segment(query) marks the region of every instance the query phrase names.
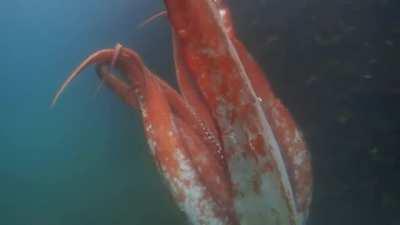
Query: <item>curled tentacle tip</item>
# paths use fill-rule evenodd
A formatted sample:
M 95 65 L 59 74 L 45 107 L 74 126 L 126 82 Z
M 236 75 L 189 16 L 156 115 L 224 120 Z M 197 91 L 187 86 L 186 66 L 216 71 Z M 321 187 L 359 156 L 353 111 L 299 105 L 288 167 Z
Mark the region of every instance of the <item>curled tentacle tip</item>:
M 119 55 L 120 55 L 122 47 L 123 47 L 122 44 L 118 43 L 117 43 L 114 49 L 115 50 L 111 61 L 111 68 L 114 68 Z
M 57 99 L 53 98 L 49 106 L 50 109 L 53 109 L 56 103 Z
M 63 93 L 65 89 L 71 82 L 73 80 L 79 75 L 81 71 L 91 64 L 98 63 L 108 60 L 112 57 L 111 55 L 114 50 L 110 49 L 104 49 L 96 52 L 92 54 L 88 57 L 77 67 L 75 69 L 67 78 L 62 84 L 61 86 L 56 93 L 51 103 L 50 107 L 54 107 L 62 93 Z M 123 46 L 119 44 L 118 43 L 116 47 L 120 49 Z

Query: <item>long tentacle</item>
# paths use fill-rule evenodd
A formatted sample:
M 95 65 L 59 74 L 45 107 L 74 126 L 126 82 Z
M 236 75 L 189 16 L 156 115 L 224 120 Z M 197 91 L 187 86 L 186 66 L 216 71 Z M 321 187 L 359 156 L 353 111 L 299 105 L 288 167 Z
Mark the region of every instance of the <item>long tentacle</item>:
M 114 49 L 104 49 L 96 52 L 92 54 L 88 57 L 76 68 L 73 71 L 63 83 L 56 93 L 52 101 L 51 106 L 51 107 L 55 107 L 54 106 L 61 95 L 64 91 L 65 89 L 71 82 L 73 80 L 80 74 L 80 72 L 88 66 L 95 63 L 100 63 L 104 62 L 109 61 L 112 57 L 114 53 Z
M 164 109 L 169 111 L 174 121 L 174 126 L 177 130 L 172 130 L 173 133 L 179 131 L 178 138 L 183 144 L 182 148 L 186 153 L 196 173 L 199 177 L 214 201 L 219 205 L 220 209 L 229 216 L 230 220 L 235 220 L 232 211 L 232 193 L 230 179 L 222 159 L 215 154 L 218 149 L 210 139 L 204 136 L 201 123 L 193 112 L 180 95 L 166 83 L 153 74 L 146 73 L 142 76 L 146 76 L 146 88 L 138 94 L 123 81 L 111 73 L 108 65 L 99 65 L 96 70 L 103 81 L 109 87 L 125 102 L 129 105 L 140 109 L 140 111 L 145 112 L 144 118 L 145 124 L 149 122 L 153 123 L 155 121 L 148 121 L 146 118 L 150 119 L 148 106 L 155 101 L 145 93 L 149 93 L 149 89 L 157 85 L 161 91 L 157 96 L 162 97 L 166 102 L 162 104 L 168 106 Z M 125 68 L 124 73 L 132 72 L 130 68 Z M 151 82 L 155 84 L 147 86 Z M 146 131 L 152 128 L 146 128 Z M 129 65 L 135 66 L 133 63 Z M 140 100 L 140 104 L 136 103 Z M 148 136 L 148 139 L 153 139 Z
M 160 87 L 164 96 L 163 98 L 167 99 L 168 104 L 174 114 L 187 124 L 197 133 L 198 137 L 207 147 L 207 152 L 199 153 L 190 153 L 194 155 L 200 154 L 203 155 L 205 154 L 211 164 L 206 166 L 199 163 L 193 163 L 202 178 L 207 185 L 208 189 L 215 200 L 223 205 L 230 205 L 231 199 L 230 181 L 229 174 L 225 168 L 221 166 L 221 160 L 215 153 L 221 148 L 220 143 L 211 141 L 204 129 L 208 127 L 197 117 L 179 94 L 166 83 L 153 74 L 144 64 L 138 54 L 132 50 L 121 47 L 120 48 L 116 61 L 117 68 L 127 76 L 131 83 L 129 86 L 119 79 L 114 76 L 110 76 L 110 72 L 104 70 L 104 67 L 99 67 L 100 74 L 105 82 L 110 86 L 130 105 L 135 107 L 140 106 L 143 113 L 147 110 L 142 109 L 144 103 L 146 104 L 152 101 L 147 93 L 151 87 L 146 86 L 150 81 Z M 54 102 L 55 103 L 57 99 L 70 82 L 77 77 L 80 72 L 86 67 L 91 64 L 99 64 L 104 63 L 109 64 L 115 56 L 116 49 L 109 49 L 107 50 L 102 50 L 91 55 L 79 66 L 72 73 L 63 84 L 57 93 Z M 213 177 L 206 173 L 211 167 L 213 171 L 217 171 Z M 196 160 L 201 158 L 196 157 L 191 160 Z

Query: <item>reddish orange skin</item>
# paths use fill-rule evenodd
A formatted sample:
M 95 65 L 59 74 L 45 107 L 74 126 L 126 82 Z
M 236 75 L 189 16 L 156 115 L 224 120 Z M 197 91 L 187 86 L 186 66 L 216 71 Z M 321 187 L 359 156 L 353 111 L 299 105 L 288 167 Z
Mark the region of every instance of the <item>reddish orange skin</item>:
M 303 224 L 306 218 L 311 199 L 312 179 L 310 157 L 302 136 L 288 110 L 275 96 L 265 75 L 243 45 L 237 38 L 231 22 L 229 11 L 220 0 L 164 0 L 172 27 L 175 63 L 180 94 L 155 75 L 146 67 L 137 53 L 120 45 L 115 49 L 100 50 L 90 57 L 70 76 L 56 95 L 56 99 L 68 83 L 88 64 L 99 64 L 98 73 L 108 86 L 129 105 L 140 110 L 147 138 L 156 163 L 165 177 L 176 200 L 180 204 L 194 224 L 213 224 L 236 225 L 252 221 L 253 215 L 263 218 L 260 214 L 279 209 L 277 219 L 284 224 Z M 130 82 L 126 83 L 112 75 L 103 64 L 111 64 L 123 72 Z M 264 204 L 263 200 L 268 201 L 274 197 L 274 205 Z M 265 218 L 271 224 L 277 222 Z
M 278 142 L 281 147 L 291 182 L 294 188 L 298 206 L 303 210 L 309 207 L 311 199 L 312 185 L 312 179 L 310 157 L 303 139 L 292 117 L 284 105 L 276 98 L 264 73 L 248 52 L 244 46 L 236 37 L 228 11 L 221 1 L 217 1 L 217 10 L 224 11 L 222 25 L 227 31 L 227 36 L 223 35 L 216 25 L 213 13 L 206 1 L 186 0 L 165 0 L 169 17 L 179 43 L 179 51 L 186 63 L 188 72 L 197 83 L 196 88 L 200 88 L 213 116 L 217 117 L 217 108 L 228 101 L 236 107 L 227 113 L 230 121 L 236 120 L 251 121 L 248 115 L 254 115 L 254 109 L 240 102 L 239 90 L 246 89 L 239 74 L 240 69 L 227 50 L 226 37 L 230 40 L 235 48 L 256 94 L 261 100 L 261 104 L 274 132 Z M 265 151 L 261 146 L 266 145 L 261 138 L 256 138 L 248 144 L 255 154 L 264 155 Z M 300 166 L 295 163 L 297 157 L 302 157 L 304 161 Z M 218 102 L 218 96 L 225 96 L 225 102 Z M 248 129 L 257 129 L 255 125 L 248 124 Z M 224 133 L 224 127 L 220 125 L 221 132 Z M 204 73 L 208 76 L 200 76 Z M 300 134 L 300 138 L 295 137 Z

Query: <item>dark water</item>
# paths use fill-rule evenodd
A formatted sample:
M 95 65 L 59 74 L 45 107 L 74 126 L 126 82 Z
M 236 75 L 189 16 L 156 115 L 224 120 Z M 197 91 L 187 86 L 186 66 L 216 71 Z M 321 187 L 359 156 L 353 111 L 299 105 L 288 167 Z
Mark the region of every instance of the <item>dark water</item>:
M 73 67 L 94 50 L 114 46 L 117 41 L 137 50 L 152 69 L 168 80 L 173 80 L 173 71 L 168 23 L 164 17 L 140 30 L 135 27 L 147 17 L 163 8 L 162 1 L 96 0 L 78 1 L 17 0 L 2 3 L 0 9 L 0 64 L 2 69 L 0 87 L 1 118 L 0 143 L 0 225 L 78 225 L 185 224 L 185 219 L 175 207 L 160 179 L 149 155 L 138 116 L 116 99 L 105 87 L 98 96 L 94 97 L 97 79 L 90 68 L 69 88 L 55 109 L 49 110 L 49 104 L 56 89 Z M 259 0 L 249 1 L 229 0 L 240 37 L 268 73 L 274 88 L 293 114 L 303 130 L 312 154 L 315 179 L 314 198 L 309 225 L 370 225 L 400 225 L 400 61 L 400 8 L 397 0 L 343 0 L 329 1 Z

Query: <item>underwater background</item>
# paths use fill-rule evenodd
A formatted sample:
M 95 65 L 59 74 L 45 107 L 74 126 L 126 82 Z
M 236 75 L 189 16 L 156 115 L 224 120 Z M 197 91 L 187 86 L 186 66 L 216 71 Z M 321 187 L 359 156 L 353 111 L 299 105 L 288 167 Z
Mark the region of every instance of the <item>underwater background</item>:
M 163 9 L 161 0 L 68 0 L 15 0 L 2 2 L 0 9 L 0 63 L 1 67 L 0 98 L 0 225 L 85 225 L 186 224 L 186 219 L 176 207 L 162 182 L 150 156 L 143 133 L 139 115 L 126 106 L 105 87 L 96 95 L 98 80 L 93 69 L 87 69 L 66 91 L 54 109 L 50 109 L 50 102 L 57 88 L 76 65 L 95 50 L 112 47 L 118 42 L 139 52 L 149 68 L 174 84 L 174 74 L 169 27 L 166 17 L 160 18 L 140 30 L 136 27 L 147 18 Z M 395 0 L 251 0 L 228 0 L 239 36 L 263 68 L 278 95 L 289 109 L 302 129 L 311 151 L 315 182 L 309 225 L 400 225 L 400 217 L 400 2 Z

